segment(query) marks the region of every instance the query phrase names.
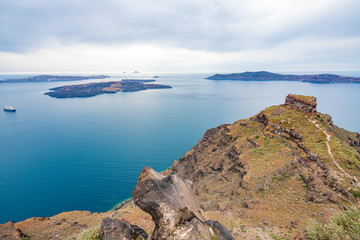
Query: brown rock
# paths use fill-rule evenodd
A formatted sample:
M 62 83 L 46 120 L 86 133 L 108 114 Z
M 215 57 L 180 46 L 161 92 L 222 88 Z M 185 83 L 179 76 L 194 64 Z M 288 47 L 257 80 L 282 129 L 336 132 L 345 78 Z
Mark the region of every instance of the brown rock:
M 306 97 L 301 95 L 289 94 L 286 98 L 285 105 L 289 105 L 295 108 L 300 110 L 311 114 L 312 115 L 316 115 L 317 111 L 316 108 L 317 104 L 316 99 L 315 97 Z
M 181 178 L 174 174 L 167 176 L 158 173 L 149 167 L 145 167 L 140 176 L 138 183 L 133 192 L 133 197 L 135 204 L 143 210 L 151 215 L 155 223 L 155 228 L 149 239 L 206 239 L 210 239 L 215 236 L 219 239 L 229 239 L 221 235 L 222 231 L 216 231 L 204 223 L 205 219 L 202 215 L 190 189 L 190 183 L 185 183 Z
M 8 223 L 0 225 L 0 239 L 5 240 L 5 239 L 10 240 L 21 240 L 23 235 L 24 235 L 22 231 L 16 226 L 15 226 L 13 221 L 8 222 Z
M 201 214 L 198 206 L 193 197 L 191 190 L 187 184 L 174 174 L 166 177 L 149 167 L 145 167 L 141 174 L 136 187 L 133 192 L 133 198 L 136 205 L 137 205 L 143 210 L 151 215 L 156 225 L 153 236 L 156 239 L 160 239 L 168 237 L 176 227 L 195 217 L 204 223 L 205 219 Z
M 133 225 L 126 221 L 122 221 L 118 219 L 112 219 L 108 217 L 104 218 L 101 224 L 101 239 L 104 240 L 116 240 L 120 239 L 125 240 L 139 240 L 143 239 L 144 240 L 148 238 L 148 236 L 146 232 L 142 229 L 136 225 Z

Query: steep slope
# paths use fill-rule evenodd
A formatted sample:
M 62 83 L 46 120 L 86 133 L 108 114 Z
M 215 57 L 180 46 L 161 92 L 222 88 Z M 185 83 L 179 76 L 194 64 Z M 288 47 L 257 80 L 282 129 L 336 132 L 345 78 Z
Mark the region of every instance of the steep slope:
M 247 229 L 252 231 L 254 237 L 263 235 L 264 231 L 269 235 L 286 237 L 290 234 L 295 235 L 301 232 L 311 219 L 325 219 L 343 205 L 358 202 L 360 195 L 360 187 L 358 181 L 360 174 L 359 134 L 340 129 L 333 124 L 330 117 L 316 111 L 316 98 L 297 95 L 288 95 L 285 104 L 268 108 L 251 118 L 238 121 L 230 125 L 224 125 L 208 130 L 198 144 L 182 158 L 173 164 L 172 172 L 192 181 L 195 195 L 204 211 L 204 216 L 214 219 L 222 219 L 222 223 L 238 238 L 249 236 Z

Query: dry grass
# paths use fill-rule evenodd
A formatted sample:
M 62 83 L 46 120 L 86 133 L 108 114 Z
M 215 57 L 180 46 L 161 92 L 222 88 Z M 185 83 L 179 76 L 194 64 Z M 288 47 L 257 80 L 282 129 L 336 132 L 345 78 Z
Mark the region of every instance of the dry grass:
M 101 238 L 100 226 L 96 226 L 98 227 L 93 227 L 85 230 L 80 234 L 79 235 L 77 239 L 84 240 L 100 240 Z
M 307 233 L 307 237 L 313 240 L 360 240 L 360 208 L 353 206 L 346 210 L 334 216 L 330 219 L 329 223 L 325 224 L 317 222 L 314 222 L 312 226 Z

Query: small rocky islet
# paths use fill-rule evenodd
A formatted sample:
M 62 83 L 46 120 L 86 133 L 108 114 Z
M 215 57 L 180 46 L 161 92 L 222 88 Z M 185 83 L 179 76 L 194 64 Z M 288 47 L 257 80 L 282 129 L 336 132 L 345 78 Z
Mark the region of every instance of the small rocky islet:
M 316 97 L 290 94 L 286 98 L 284 104 L 269 107 L 252 117 L 207 130 L 202 139 L 191 150 L 178 160 L 166 171 L 159 173 L 149 167 L 145 167 L 132 194 L 133 198 L 115 210 L 102 213 L 91 213 L 87 211 L 65 212 L 52 217 L 34 217 L 18 223 L 11 222 L 0 225 L 0 239 L 94 239 L 256 239 L 309 239 L 306 232 L 311 221 L 327 222 L 329 218 L 347 206 L 359 206 L 360 194 L 360 134 L 337 127 L 333 122 L 331 116 L 318 112 Z

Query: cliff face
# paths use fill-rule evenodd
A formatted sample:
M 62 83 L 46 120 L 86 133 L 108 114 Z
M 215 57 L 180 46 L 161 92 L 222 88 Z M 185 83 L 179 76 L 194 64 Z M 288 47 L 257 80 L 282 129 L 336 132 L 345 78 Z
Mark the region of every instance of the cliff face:
M 296 236 L 307 225 L 310 219 L 320 219 L 329 216 L 345 203 L 355 203 L 359 201 L 360 193 L 360 186 L 358 181 L 360 175 L 359 134 L 347 131 L 337 127 L 333 124 L 330 117 L 316 111 L 316 98 L 296 95 L 289 95 L 283 105 L 269 107 L 252 118 L 241 120 L 229 125 L 224 125 L 208 130 L 198 144 L 182 158 L 173 163 L 172 171 L 185 179 L 189 179 L 194 182 L 193 189 L 200 206 L 205 211 L 204 216 L 212 218 L 216 215 L 232 231 L 236 238 L 249 236 L 249 231 L 243 235 L 243 228 L 248 227 L 253 233 L 254 238 L 259 234 L 261 229 L 270 229 L 282 226 L 287 226 L 287 230 Z M 285 237 L 286 233 L 280 228 L 277 235 Z
M 119 210 L 98 214 L 82 213 L 66 213 L 46 219 L 30 219 L 20 223 L 10 223 L 1 229 L 10 229 L 16 233 L 21 231 L 35 239 L 56 239 L 56 234 L 66 238 L 74 237 L 78 238 L 78 232 L 93 226 L 98 226 L 103 218 L 108 217 L 127 221 L 121 223 L 117 220 L 104 224 L 104 228 L 117 224 L 127 229 L 128 234 L 134 233 L 133 223 L 155 239 L 169 238 L 173 239 L 191 232 L 192 236 L 210 236 L 206 224 L 228 236 L 233 235 L 235 239 L 293 239 L 303 234 L 311 219 L 324 221 L 345 205 L 360 203 L 360 135 L 337 127 L 328 115 L 316 111 L 316 98 L 298 95 L 288 95 L 284 104 L 267 108 L 253 117 L 207 130 L 203 138 L 183 157 L 176 161 L 169 170 L 159 174 L 150 169 L 145 168 L 133 193 L 135 202 L 140 208 L 131 201 Z M 206 223 L 205 219 L 217 220 Z M 231 233 L 227 234 L 227 228 Z M 142 209 L 150 214 L 144 213 Z

